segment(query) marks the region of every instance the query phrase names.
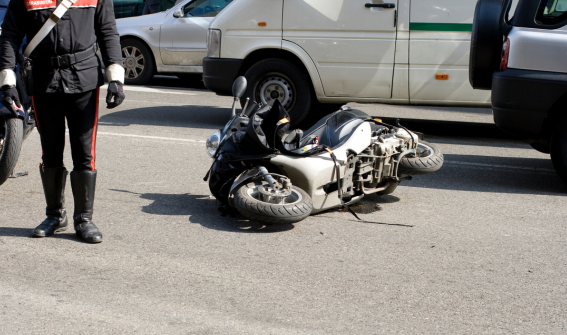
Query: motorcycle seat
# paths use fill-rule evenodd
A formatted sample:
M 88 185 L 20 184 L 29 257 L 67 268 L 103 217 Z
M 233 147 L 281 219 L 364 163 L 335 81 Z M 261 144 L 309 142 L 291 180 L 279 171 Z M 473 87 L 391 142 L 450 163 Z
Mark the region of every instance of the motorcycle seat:
M 296 130 L 290 133 L 284 141 L 284 145 L 286 149 L 301 153 L 304 146 L 314 143 L 314 139 L 318 137 L 318 144 L 327 146 L 332 149 L 336 148 L 343 144 L 352 134 L 361 123 L 367 118 L 366 114 L 353 113 L 352 111 L 344 111 L 342 110 L 326 116 L 320 120 L 313 126 L 306 131 L 302 132 Z

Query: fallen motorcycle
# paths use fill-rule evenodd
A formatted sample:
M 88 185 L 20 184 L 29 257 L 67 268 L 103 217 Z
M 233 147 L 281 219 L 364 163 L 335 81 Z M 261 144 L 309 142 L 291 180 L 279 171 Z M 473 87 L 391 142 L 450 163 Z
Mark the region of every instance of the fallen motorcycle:
M 267 224 L 288 224 L 298 222 L 315 213 L 342 206 L 350 210 L 350 206 L 370 194 L 391 194 L 403 179 L 411 179 L 411 175 L 425 175 L 439 170 L 443 163 L 443 156 L 437 147 L 422 140 L 423 136 L 410 131 L 401 125 L 393 126 L 372 118 L 363 112 L 344 106 L 338 111 L 324 117 L 308 130 L 289 130 L 289 116 L 277 98 L 272 105 L 246 104 L 240 114 L 236 114 L 233 103 L 233 116 L 223 129 L 212 134 L 207 141 L 207 151 L 214 161 L 205 178 L 213 195 L 223 204 L 235 208 L 247 218 Z M 232 87 L 235 101 L 242 95 L 246 87 L 246 80 L 239 76 Z

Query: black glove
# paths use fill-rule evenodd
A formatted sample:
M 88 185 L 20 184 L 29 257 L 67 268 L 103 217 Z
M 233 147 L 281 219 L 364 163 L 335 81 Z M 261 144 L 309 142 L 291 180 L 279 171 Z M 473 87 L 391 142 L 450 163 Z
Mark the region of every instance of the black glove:
M 123 89 L 123 84 L 118 81 L 113 81 L 109 83 L 107 91 L 106 104 L 107 102 L 107 108 L 110 109 L 114 108 L 119 105 L 124 101 L 125 97 L 125 95 Z M 114 98 L 114 101 L 112 101 L 112 98 Z
M 16 109 L 22 109 L 20 101 L 18 92 L 15 86 L 10 86 L 6 85 L 1 88 L 2 95 L 2 99 L 0 101 L 14 116 L 18 116 Z

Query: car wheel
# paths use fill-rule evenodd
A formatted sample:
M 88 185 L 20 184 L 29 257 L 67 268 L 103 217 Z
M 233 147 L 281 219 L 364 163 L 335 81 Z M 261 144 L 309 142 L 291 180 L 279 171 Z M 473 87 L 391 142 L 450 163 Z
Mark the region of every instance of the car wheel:
M 480 0 L 476 3 L 471 39 L 469 66 L 469 81 L 473 88 L 478 89 L 490 90 L 492 86 L 492 74 L 500 69 L 500 61 L 503 43 L 503 35 L 500 30 L 500 15 L 502 11 L 502 0 Z
M 566 184 L 567 182 L 567 117 L 555 128 L 554 134 L 553 132 L 550 148 L 550 153 L 552 162 L 557 172 Z
M 155 67 L 153 55 L 147 46 L 141 41 L 133 39 L 126 39 L 121 41 L 122 54 L 125 71 L 125 84 L 130 85 L 141 85 L 146 84 L 153 78 L 155 71 Z
M 273 103 L 275 99 L 279 100 L 290 116 L 290 121 L 292 126 L 297 126 L 308 114 L 311 108 L 313 100 L 309 84 L 304 74 L 294 65 L 287 61 L 279 59 L 266 59 L 255 64 L 249 68 L 245 75 L 248 82 L 247 90 L 241 99 L 241 105 L 244 106 L 247 97 L 254 101 L 264 104 L 269 104 Z

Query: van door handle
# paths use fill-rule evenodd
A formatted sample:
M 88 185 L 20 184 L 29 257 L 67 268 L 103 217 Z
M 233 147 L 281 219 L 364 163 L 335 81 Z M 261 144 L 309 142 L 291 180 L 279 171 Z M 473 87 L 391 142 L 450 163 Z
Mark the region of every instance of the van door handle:
M 366 3 L 365 6 L 367 8 L 383 8 L 392 9 L 396 7 L 397 6 L 393 3 L 386 3 L 380 4 Z

